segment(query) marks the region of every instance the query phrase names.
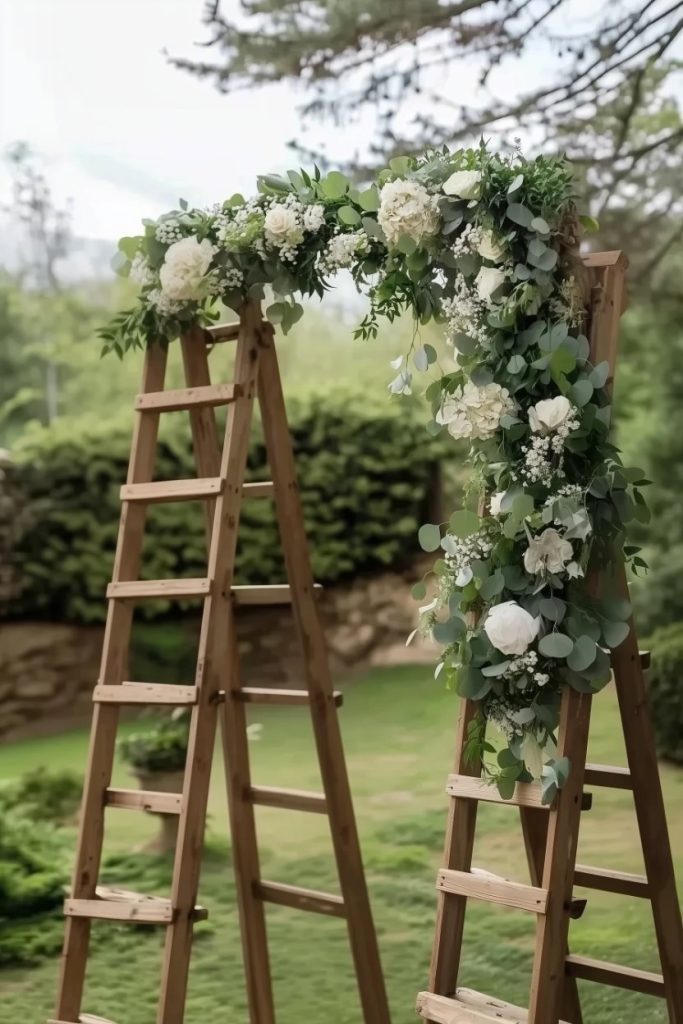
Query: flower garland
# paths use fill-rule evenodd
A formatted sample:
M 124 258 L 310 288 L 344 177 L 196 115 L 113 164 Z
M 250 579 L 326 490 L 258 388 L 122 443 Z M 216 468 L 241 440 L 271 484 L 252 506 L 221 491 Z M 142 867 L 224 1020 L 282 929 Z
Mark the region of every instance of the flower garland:
M 608 364 L 590 364 L 577 244 L 580 225 L 591 227 L 590 218 L 576 218 L 570 171 L 564 159 L 492 154 L 480 148 L 394 159 L 370 187 L 360 191 L 341 173 L 290 171 L 287 178 L 269 175 L 259 180 L 259 195 L 246 201 L 240 194 L 209 210 L 181 208 L 145 224 L 145 235 L 121 239 L 116 266 L 140 285 L 139 303 L 102 330 L 105 351 L 123 352 L 216 320 L 219 301 L 238 311 L 245 297 L 263 299 L 267 285 L 274 294 L 265 315 L 286 332 L 303 314 L 297 297 L 324 293 L 337 271 L 348 270 L 371 304 L 355 335 L 374 337 L 380 320 L 411 310 L 418 324 L 443 321 L 454 360 L 425 388 L 433 416 L 427 428 L 469 442 L 472 500 L 488 495 L 484 506 L 457 510 L 446 525 L 425 524 L 418 535 L 424 550 L 441 552 L 433 568 L 434 598 L 421 608 L 421 628 L 444 646 L 437 668 L 461 695 L 479 702 L 482 713 L 470 727 L 467 756 L 484 759 L 484 772 L 508 797 L 517 781 L 541 780 L 544 800 L 551 800 L 570 770 L 567 760 L 553 757 L 562 688 L 596 693 L 610 680 L 610 651 L 628 636 L 628 602 L 591 595 L 584 581 L 589 558 L 602 565 L 625 553 L 636 569 L 644 565 L 635 547 L 624 547 L 624 525 L 632 518 L 647 520 L 642 471 L 624 468 L 609 438 Z M 410 351 L 393 362 L 392 394 L 411 394 L 415 375 L 437 367 L 437 350 L 418 341 L 418 329 Z M 497 724 L 506 742 L 497 753 L 485 738 L 486 720 Z M 428 595 L 423 581 L 413 589 L 418 601 Z

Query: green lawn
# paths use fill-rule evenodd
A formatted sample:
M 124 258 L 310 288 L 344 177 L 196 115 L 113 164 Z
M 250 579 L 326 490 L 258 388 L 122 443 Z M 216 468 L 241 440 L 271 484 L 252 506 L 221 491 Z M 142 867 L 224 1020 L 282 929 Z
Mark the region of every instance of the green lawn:
M 424 985 L 432 936 L 435 903 L 434 880 L 442 844 L 446 802 L 443 788 L 451 759 L 455 698 L 432 680 L 429 668 L 410 667 L 373 672 L 346 687 L 342 723 L 394 1024 L 414 1022 L 414 994 Z M 267 912 L 279 1024 L 359 1024 L 360 1018 L 343 922 L 274 907 Z M 219 1020 L 237 1024 L 246 1022 L 235 904 L 226 832 L 223 776 L 217 763 L 211 795 L 209 834 L 200 898 L 210 911 L 209 921 L 198 926 L 188 997 L 187 1024 Z M 84 1009 L 123 1024 L 152 1024 L 159 976 L 161 937 L 157 931 L 102 924 L 97 923 Z M 533 938 L 531 915 L 472 903 L 468 918 L 462 983 L 525 1005 Z M 258 819 L 264 877 L 313 887 L 335 889 L 335 871 L 324 817 L 261 808 Z M 648 904 L 616 896 L 592 893 L 583 919 L 572 926 L 571 947 L 579 951 L 645 968 L 658 969 Z M 255 781 L 317 789 L 319 780 L 307 718 L 300 710 L 271 708 L 258 712 L 264 726 L 262 740 L 252 746 Z M 584 863 L 642 871 L 636 827 L 628 792 L 596 791 L 593 811 L 584 815 L 579 858 Z M 142 890 L 163 892 L 170 866 L 141 851 L 155 832 L 155 821 L 134 812 L 110 811 L 107 854 L 126 855 L 111 880 Z M 29 970 L 10 969 L 0 973 L 0 1023 L 39 1022 L 51 1014 L 58 965 L 55 959 Z M 514 809 L 481 806 L 475 863 L 526 881 L 518 822 Z M 0 753 L 0 779 L 10 778 L 32 766 L 77 767 L 84 763 L 87 735 L 81 732 L 7 746 Z M 586 1024 L 655 1024 L 667 1020 L 662 1004 L 654 999 L 586 984 L 583 988 Z M 596 699 L 590 758 L 597 761 L 623 763 L 615 696 L 609 690 Z M 664 766 L 663 777 L 678 868 L 683 868 L 683 773 Z M 117 781 L 132 784 L 123 767 L 117 768 Z

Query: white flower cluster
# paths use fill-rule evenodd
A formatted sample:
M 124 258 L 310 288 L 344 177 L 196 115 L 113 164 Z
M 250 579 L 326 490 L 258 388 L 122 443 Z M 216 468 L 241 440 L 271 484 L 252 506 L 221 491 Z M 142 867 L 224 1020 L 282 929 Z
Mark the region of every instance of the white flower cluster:
M 305 230 L 314 233 L 320 230 L 325 224 L 325 207 L 321 204 L 314 204 L 304 208 L 303 217 L 303 225 Z
M 319 257 L 318 266 L 322 274 L 333 274 L 339 270 L 350 267 L 356 254 L 367 249 L 369 241 L 367 234 L 362 229 L 354 232 L 338 234 L 331 238 L 325 250 Z
M 156 275 L 150 266 L 147 258 L 144 253 L 137 252 L 132 261 L 129 275 L 130 279 L 141 288 L 150 287 L 156 282 Z
M 455 335 L 462 333 L 476 341 L 484 344 L 487 340 L 489 335 L 486 326 L 487 303 L 480 298 L 477 291 L 470 288 L 464 276 L 458 276 L 454 283 L 451 297 L 442 301 L 442 310 L 447 319 L 446 334 L 447 340 L 452 342 Z
M 529 409 L 528 416 L 533 436 L 529 445 L 523 445 L 522 450 L 525 456 L 525 464 L 522 470 L 522 475 L 528 482 L 541 482 L 550 487 L 554 475 L 563 476 L 563 461 L 565 441 L 569 434 L 580 426 L 576 410 L 565 396 L 558 396 L 552 399 L 541 400 Z
M 512 413 L 516 407 L 507 390 L 494 382 L 480 387 L 468 380 L 464 385 L 458 386 L 453 394 L 446 395 L 436 416 L 436 422 L 447 426 L 448 432 L 456 439 L 486 440 L 494 436 L 499 427 L 503 415 Z
M 156 309 L 160 316 L 170 317 L 175 315 L 181 311 L 183 307 L 183 303 L 170 298 L 160 289 L 154 289 L 147 295 L 147 300 L 152 307 Z
M 262 259 L 266 256 L 263 234 L 264 214 L 258 199 L 251 199 L 240 207 L 217 213 L 215 222 L 217 237 L 220 245 L 232 251 L 238 251 L 252 248 Z
M 512 659 L 503 675 L 504 678 L 514 681 L 525 675 L 530 678 L 537 686 L 544 686 L 549 682 L 550 678 L 549 674 L 535 670 L 538 663 L 538 655 L 535 651 L 531 650 L 524 654 Z
M 451 247 L 451 251 L 454 257 L 458 258 L 467 255 L 473 254 L 477 252 L 481 239 L 482 232 L 472 223 L 467 223 Z
M 401 236 L 407 236 L 419 244 L 437 233 L 440 225 L 440 216 L 436 198 L 430 194 L 424 186 L 417 182 L 397 179 L 386 183 L 382 188 L 380 194 L 380 203 L 377 218 L 390 246 L 396 246 Z
M 456 586 L 463 587 L 467 585 L 473 577 L 471 563 L 476 560 L 487 558 L 492 549 L 492 543 L 488 536 L 485 532 L 480 531 L 465 538 L 459 538 L 447 533 L 442 542 L 442 547 L 445 553 L 445 562 Z
M 209 268 L 216 250 L 208 239 L 198 240 L 197 236 L 189 236 L 172 244 L 167 251 L 159 273 L 161 289 L 167 299 L 178 302 L 195 301 L 204 297 L 207 293 L 211 283 L 208 277 Z
M 166 217 L 157 224 L 155 231 L 155 236 L 157 240 L 163 244 L 171 244 L 183 238 L 182 229 L 179 222 L 176 218 Z
M 244 274 L 239 268 L 231 267 L 226 267 L 222 273 L 220 279 L 221 284 L 224 288 L 231 289 L 240 288 L 244 281 Z

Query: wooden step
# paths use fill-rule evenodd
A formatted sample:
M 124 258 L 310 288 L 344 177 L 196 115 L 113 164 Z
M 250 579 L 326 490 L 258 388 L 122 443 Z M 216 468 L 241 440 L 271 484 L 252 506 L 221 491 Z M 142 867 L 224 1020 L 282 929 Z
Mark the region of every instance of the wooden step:
M 205 578 L 185 578 L 181 579 L 152 580 L 112 582 L 107 586 L 107 597 L 122 600 L 133 600 L 141 598 L 206 597 L 210 591 L 211 581 Z
M 265 881 L 260 881 L 254 884 L 255 895 L 263 901 L 290 907 L 296 909 L 318 913 L 328 916 L 345 917 L 346 913 L 343 900 L 341 896 L 284 884 Z
M 438 872 L 436 887 L 441 892 L 473 898 L 535 913 L 542 914 L 546 912 L 548 897 L 548 890 L 521 883 L 517 883 L 474 867 L 471 872 L 443 869 Z
M 570 976 L 581 980 L 590 981 L 641 993 L 666 998 L 665 986 L 662 976 L 658 974 L 604 961 L 576 955 L 569 955 L 566 960 L 566 973 Z
M 207 498 L 214 497 L 222 491 L 223 481 L 219 476 L 209 478 L 185 479 L 122 485 L 120 492 L 120 500 L 132 502 L 157 503 Z
M 449 774 L 446 789 L 449 796 L 515 806 L 531 807 L 548 810 L 550 805 L 542 803 L 541 785 L 534 783 L 517 783 L 511 798 L 505 799 L 501 796 L 496 787 L 481 777 L 455 774 Z
M 248 796 L 251 802 L 257 805 L 326 814 L 327 810 L 327 802 L 324 794 L 300 790 L 261 786 L 251 786 L 248 792 Z
M 595 764 L 586 764 L 584 779 L 584 786 L 593 786 L 629 790 L 633 789 L 630 771 L 624 767 Z
M 448 997 L 426 992 L 418 993 L 416 1008 L 421 1017 L 436 1024 L 528 1024 L 528 1010 L 467 988 L 458 988 L 454 997 Z M 567 1024 L 561 1020 L 558 1024 Z
M 110 1020 L 102 1017 L 90 1014 L 79 1014 L 79 1020 L 80 1024 L 114 1024 Z M 73 1024 L 73 1022 L 66 1022 L 54 1019 L 49 1019 L 46 1024 Z
M 276 705 L 305 706 L 310 704 L 310 695 L 308 691 L 303 689 L 292 689 L 249 687 L 245 687 L 231 692 L 232 698 L 241 702 Z M 343 704 L 343 694 L 339 691 L 333 691 L 332 698 L 337 708 Z
M 136 790 L 109 787 L 105 792 L 105 805 L 117 808 L 140 810 L 166 814 L 180 814 L 182 806 L 182 793 Z
M 238 322 L 215 325 L 204 329 L 207 342 L 213 344 L 219 342 L 233 341 L 238 338 L 240 324 Z
M 580 886 L 600 891 L 610 892 L 640 898 L 649 898 L 650 892 L 648 880 L 644 875 L 632 874 L 613 870 L 598 868 L 580 864 L 575 865 L 574 884 Z
M 170 684 L 164 684 L 129 682 L 116 685 L 97 685 L 93 692 L 93 700 L 98 703 L 139 704 L 189 705 L 197 703 L 198 693 L 196 686 L 185 686 Z
M 232 587 L 233 601 L 237 607 L 260 605 L 279 605 L 290 604 L 292 600 L 292 594 L 290 586 L 286 584 L 276 584 L 272 585 L 241 585 Z M 314 589 L 316 593 L 322 590 L 321 584 L 315 584 Z
M 266 481 L 262 482 L 257 482 L 245 483 L 243 486 L 243 496 L 246 498 L 272 498 L 274 495 L 274 483 L 271 481 Z
M 82 899 L 66 898 L 64 905 L 64 914 L 68 916 L 117 921 L 125 921 L 134 923 L 171 924 L 178 914 L 168 898 L 149 896 L 123 889 L 97 886 L 95 899 Z M 196 921 L 204 919 L 209 915 L 205 908 L 196 906 L 191 919 Z
M 157 392 L 147 392 L 136 395 L 135 408 L 139 411 L 163 412 L 170 411 L 179 411 L 207 407 L 214 407 L 229 404 L 240 396 L 240 388 L 233 384 L 214 384 L 187 388 L 173 389 Z

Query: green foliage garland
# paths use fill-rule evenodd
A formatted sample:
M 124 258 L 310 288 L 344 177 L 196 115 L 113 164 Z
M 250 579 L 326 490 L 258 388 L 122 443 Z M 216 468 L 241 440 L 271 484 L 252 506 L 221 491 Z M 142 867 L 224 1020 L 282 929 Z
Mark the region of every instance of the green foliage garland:
M 396 360 L 392 394 L 411 393 L 414 372 L 437 371 L 426 392 L 434 414 L 427 430 L 469 441 L 473 500 L 488 494 L 486 515 L 467 507 L 456 511 L 447 524 L 425 524 L 419 533 L 423 548 L 442 553 L 434 567 L 437 594 L 422 610 L 422 623 L 444 647 L 438 668 L 462 695 L 481 702 L 482 713 L 468 736 L 471 757 L 496 753 L 485 738 L 484 717 L 498 724 L 508 743 L 484 769 L 507 796 L 517 781 L 540 777 L 546 801 L 563 783 L 571 766 L 552 757 L 562 687 L 597 693 L 610 679 L 609 650 L 625 640 L 631 611 L 625 602 L 590 595 L 584 583 L 587 564 L 605 564 L 622 551 L 640 564 L 636 551 L 623 547 L 624 526 L 631 518 L 646 519 L 642 472 L 624 468 L 609 438 L 608 364 L 591 365 L 583 326 L 585 310 L 576 249 L 580 226 L 593 226 L 575 213 L 570 170 L 565 159 L 491 154 L 483 144 L 477 149 L 427 152 L 422 158 L 395 158 L 369 189 L 357 190 L 343 174 L 296 171 L 260 179 L 258 196 L 247 201 L 240 195 L 209 211 L 181 208 L 145 225 L 145 235 L 121 240 L 117 269 L 132 275 L 142 288 L 138 307 L 117 317 L 102 333 L 107 352 L 170 339 L 192 324 L 213 321 L 218 299 L 238 311 L 246 296 L 263 299 L 267 285 L 274 294 L 265 314 L 286 331 L 303 313 L 297 297 L 323 293 L 335 272 L 345 267 L 370 299 L 370 309 L 356 333 L 373 337 L 381 316 L 390 320 L 409 309 L 419 325 L 434 319 L 444 322 L 453 360 L 414 340 L 410 352 Z M 416 598 L 426 596 L 426 586 L 417 584 Z

